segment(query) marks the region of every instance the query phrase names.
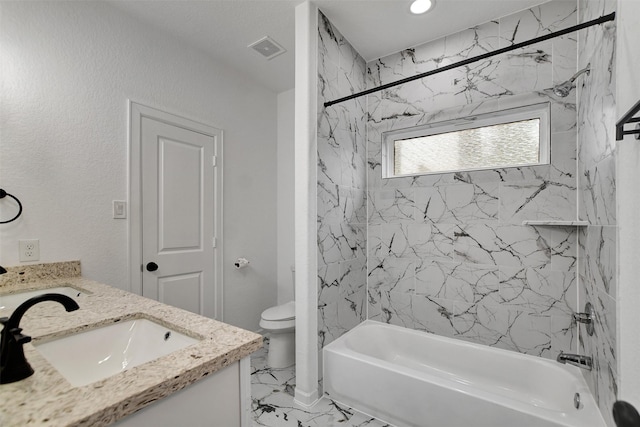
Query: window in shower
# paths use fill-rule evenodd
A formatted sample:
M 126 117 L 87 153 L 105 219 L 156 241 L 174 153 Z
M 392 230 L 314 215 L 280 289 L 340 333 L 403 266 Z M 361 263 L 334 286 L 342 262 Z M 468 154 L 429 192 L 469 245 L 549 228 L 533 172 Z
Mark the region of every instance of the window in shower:
M 550 107 L 549 102 L 472 116 L 411 128 L 386 132 L 383 136 L 383 148 L 382 152 L 383 178 L 389 178 L 450 172 L 492 169 L 548 164 L 550 160 L 550 146 L 549 127 Z

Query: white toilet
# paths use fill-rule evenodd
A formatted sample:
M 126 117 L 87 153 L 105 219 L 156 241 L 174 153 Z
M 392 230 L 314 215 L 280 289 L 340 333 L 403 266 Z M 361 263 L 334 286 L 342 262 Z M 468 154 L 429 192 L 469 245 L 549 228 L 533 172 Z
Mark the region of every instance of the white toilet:
M 265 332 L 269 333 L 270 338 L 267 359 L 267 365 L 272 368 L 284 368 L 295 364 L 295 302 L 291 301 L 284 304 L 272 307 L 267 309 L 262 313 L 259 325 Z

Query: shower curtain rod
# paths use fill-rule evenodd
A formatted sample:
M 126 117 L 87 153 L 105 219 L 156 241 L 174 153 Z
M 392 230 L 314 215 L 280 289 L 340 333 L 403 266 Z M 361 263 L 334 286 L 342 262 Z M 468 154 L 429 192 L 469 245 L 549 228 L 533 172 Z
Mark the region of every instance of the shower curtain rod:
M 377 87 L 324 103 L 324 107 L 328 107 L 332 105 L 373 93 L 379 91 L 429 76 L 456 68 L 497 55 L 557 37 L 579 30 L 610 21 L 615 20 L 615 12 L 602 16 L 599 18 L 539 37 L 490 52 L 470 58 L 439 68 Z

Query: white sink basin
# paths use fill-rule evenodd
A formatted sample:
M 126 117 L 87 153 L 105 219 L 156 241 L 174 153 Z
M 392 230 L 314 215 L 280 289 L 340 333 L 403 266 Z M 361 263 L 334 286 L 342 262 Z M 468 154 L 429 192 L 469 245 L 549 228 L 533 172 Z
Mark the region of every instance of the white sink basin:
M 36 296 L 48 293 L 56 293 L 63 294 L 72 298 L 78 302 L 78 299 L 88 294 L 82 292 L 75 288 L 67 286 L 61 286 L 63 287 L 58 287 L 42 289 L 31 291 L 4 295 L 0 295 L 0 317 L 4 316 L 8 316 L 20 305 L 25 301 Z
M 37 350 L 74 386 L 83 386 L 103 379 L 166 355 L 196 343 L 198 340 L 146 319 L 136 319 L 114 323 L 107 326 L 45 342 L 34 344 Z

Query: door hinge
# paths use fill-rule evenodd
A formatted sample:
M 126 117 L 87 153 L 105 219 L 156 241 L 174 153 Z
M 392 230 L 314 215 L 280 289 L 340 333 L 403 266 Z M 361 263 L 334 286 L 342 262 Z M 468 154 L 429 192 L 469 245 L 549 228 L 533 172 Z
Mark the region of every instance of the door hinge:
M 215 167 L 217 166 L 217 157 L 218 156 L 214 155 L 212 157 L 212 166 Z
M 212 247 L 215 248 L 217 247 L 217 238 L 215 237 L 213 237 L 212 242 Z

